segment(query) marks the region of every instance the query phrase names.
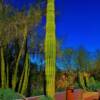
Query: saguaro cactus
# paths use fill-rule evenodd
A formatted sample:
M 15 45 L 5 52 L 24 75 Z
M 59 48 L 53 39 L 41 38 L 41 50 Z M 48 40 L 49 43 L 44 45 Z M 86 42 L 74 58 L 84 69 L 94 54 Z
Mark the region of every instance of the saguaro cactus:
M 53 98 L 54 100 L 55 92 L 55 69 L 56 65 L 55 67 L 56 61 L 56 43 L 55 28 L 55 9 L 54 0 L 47 0 L 47 8 L 46 23 L 46 30 L 45 45 L 45 62 L 46 60 L 45 67 L 46 82 L 46 92 L 47 96 L 49 96 Z

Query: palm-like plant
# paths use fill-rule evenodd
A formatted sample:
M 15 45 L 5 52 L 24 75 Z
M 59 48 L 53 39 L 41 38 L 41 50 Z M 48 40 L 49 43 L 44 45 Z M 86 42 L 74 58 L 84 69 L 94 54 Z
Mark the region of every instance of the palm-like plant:
M 0 51 L 2 55 L 1 55 L 2 57 L 0 58 L 4 59 L 4 53 L 3 55 L 5 48 L 9 42 L 10 42 L 15 39 L 19 39 L 17 40 L 20 41 L 20 48 L 19 53 L 16 59 L 15 68 L 14 72 L 12 76 L 12 88 L 15 90 L 18 78 L 17 77 L 18 68 L 20 59 L 23 53 L 24 49 L 28 49 L 26 48 L 25 47 L 25 46 L 27 42 L 27 37 L 30 30 L 34 27 L 36 27 L 40 21 L 42 17 L 41 14 L 41 9 L 38 7 L 37 7 L 37 12 L 35 12 L 35 10 L 36 8 L 32 7 L 31 8 L 29 11 L 29 12 L 26 13 L 26 11 L 20 12 L 17 11 L 12 9 L 12 8 L 9 7 L 11 6 L 5 5 L 3 4 L 3 0 L 0 0 L 0 49 L 1 49 Z M 5 70 L 5 66 L 8 64 L 5 65 L 5 63 L 2 59 L 1 66 L 1 71 L 2 69 L 1 78 L 2 80 L 0 81 L 5 81 L 3 80 L 7 78 L 4 78 L 5 75 L 4 75 L 6 68 Z M 7 71 L 9 72 L 8 69 L 7 67 Z M 1 82 L 3 83 L 5 82 Z
M 47 19 L 46 26 L 46 31 L 45 46 L 45 62 L 46 60 L 45 67 L 46 81 L 46 94 L 54 99 L 55 93 L 55 70 L 56 64 L 55 66 L 56 62 L 56 43 L 55 28 L 55 11 L 54 0 L 48 0 L 47 3 L 47 10 L 46 21 Z
M 4 53 L 5 46 L 9 43 L 7 42 L 10 41 L 10 40 L 11 39 L 6 37 L 10 34 L 7 34 L 8 26 L 8 25 L 10 18 L 8 18 L 8 14 L 10 10 L 11 9 L 7 9 L 9 8 L 5 5 L 4 7 L 3 0 L 1 0 L 0 3 L 0 46 L 1 60 L 1 65 L 0 63 L 1 67 L 1 87 L 4 88 L 6 87 L 6 76 L 5 72 L 6 68 L 5 66 L 6 66 L 5 62 Z
M 11 43 L 12 43 L 13 40 L 17 39 L 20 44 L 20 46 L 18 50 L 19 50 L 18 53 L 17 57 L 15 54 L 14 65 L 15 63 L 15 65 L 13 69 L 14 69 L 13 74 L 11 79 L 12 83 L 12 87 L 15 91 L 16 87 L 16 83 L 17 84 L 19 79 L 18 78 L 17 76 L 19 67 L 19 63 L 20 59 L 24 52 L 25 57 L 26 59 L 27 40 L 28 34 L 31 30 L 32 28 L 36 28 L 38 25 L 42 17 L 42 13 L 40 8 L 38 6 L 37 8 L 31 7 L 32 8 L 28 11 L 20 11 L 22 12 L 16 11 L 17 10 L 11 8 L 7 5 L 3 5 L 3 2 L 1 2 L 2 1 L 4 0 L 0 0 L 0 54 L 1 52 L 0 59 L 1 67 L 0 65 L 1 71 L 0 69 L 1 73 L 1 82 L 2 87 L 7 87 L 8 89 L 9 85 L 9 71 L 10 71 L 8 66 L 11 66 L 8 63 L 7 59 L 5 57 L 6 54 L 4 54 L 8 44 Z M 28 81 L 29 71 L 30 70 L 28 65 L 27 63 L 29 62 L 25 61 L 24 64 L 25 62 L 23 70 L 22 75 L 21 75 L 23 79 L 25 79 L 24 83 L 23 81 L 22 83 L 20 78 L 21 87 L 20 89 L 20 83 L 19 86 L 19 91 L 23 94 L 25 92 L 27 85 L 26 87 L 26 82 L 28 85 Z M 28 61 L 28 56 L 27 59 Z M 7 70 L 6 68 L 7 66 Z M 23 74 L 24 72 L 24 76 Z M 6 83 L 7 81 L 7 85 Z M 36 10 L 38 11 L 35 11 Z M 32 33 L 33 35 L 33 32 Z M 6 72 L 8 73 L 5 73 Z
M 15 17 L 16 20 L 15 25 L 15 30 L 17 27 L 18 32 L 17 30 L 18 33 L 16 33 L 17 35 L 20 39 L 20 40 L 24 40 L 22 42 L 21 48 L 20 48 L 18 56 L 16 62 L 15 69 L 12 80 L 12 88 L 15 89 L 16 88 L 17 80 L 17 75 L 19 62 L 24 49 L 28 49 L 24 47 L 26 46 L 25 45 L 27 44 L 27 37 L 29 32 L 31 28 L 35 26 L 37 23 L 38 25 L 38 21 L 39 22 L 41 18 L 41 14 L 40 9 L 37 9 L 37 13 L 34 13 L 34 8 L 33 7 L 29 10 L 29 14 L 28 12 L 27 16 L 25 11 L 23 12 L 18 12 L 16 16 Z M 35 17 L 37 20 L 34 20 Z

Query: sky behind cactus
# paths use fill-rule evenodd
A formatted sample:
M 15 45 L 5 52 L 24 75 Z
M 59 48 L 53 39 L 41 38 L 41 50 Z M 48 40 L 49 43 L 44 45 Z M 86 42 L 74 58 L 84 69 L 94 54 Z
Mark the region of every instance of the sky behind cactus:
M 100 38 L 100 1 L 98 0 L 56 0 L 56 10 L 58 13 L 57 17 L 56 18 L 56 23 L 57 29 L 56 34 L 57 32 L 57 37 L 59 37 L 63 42 L 63 48 L 70 47 L 77 48 L 81 45 L 82 45 L 87 49 L 90 51 L 93 51 L 97 49 L 100 49 L 100 42 L 99 44 Z M 34 0 L 7 0 L 9 1 L 14 5 L 17 7 L 21 7 L 24 4 L 28 5 L 27 6 L 31 5 L 32 2 L 34 2 Z
M 60 38 L 64 39 L 64 47 L 68 47 L 70 46 L 76 48 L 81 45 L 85 46 L 89 51 L 93 51 L 99 48 L 100 50 L 100 0 L 55 0 L 58 1 L 58 6 L 59 4 L 58 8 L 60 9 L 61 14 L 58 19 L 57 27 L 57 29 L 58 27 L 57 32 Z

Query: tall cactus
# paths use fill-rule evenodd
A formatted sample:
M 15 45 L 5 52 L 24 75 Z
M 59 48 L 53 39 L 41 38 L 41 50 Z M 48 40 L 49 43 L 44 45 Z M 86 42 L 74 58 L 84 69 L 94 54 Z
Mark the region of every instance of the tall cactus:
M 55 67 L 56 61 L 56 43 L 55 28 L 55 9 L 54 0 L 47 0 L 47 8 L 46 23 L 46 30 L 45 45 L 45 62 L 46 60 L 45 67 L 46 82 L 46 92 L 47 96 L 49 96 L 53 98 L 54 100 L 55 92 L 55 69 L 56 65 Z

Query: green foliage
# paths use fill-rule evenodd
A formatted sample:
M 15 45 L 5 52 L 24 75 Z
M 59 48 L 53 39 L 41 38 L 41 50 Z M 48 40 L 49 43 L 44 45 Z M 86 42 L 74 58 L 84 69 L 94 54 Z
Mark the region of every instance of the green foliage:
M 95 86 L 96 90 L 100 90 L 100 81 L 96 80 L 95 82 Z
M 25 61 L 24 68 L 20 63 L 21 59 L 23 60 L 22 56 L 25 54 L 25 50 L 24 47 L 27 43 L 26 44 L 26 39 L 31 33 L 32 37 L 34 33 L 37 33 L 37 27 L 40 23 L 42 16 L 42 11 L 45 8 L 41 9 L 40 7 L 40 3 L 36 2 L 36 5 L 32 6 L 29 10 L 23 10 L 18 11 L 17 9 L 13 9 L 12 5 L 9 5 L 9 1 L 5 6 L 4 4 L 6 3 L 2 3 L 3 0 L 0 0 L 0 50 L 1 48 L 0 53 L 0 83 L 1 81 L 0 86 L 3 88 L 7 87 L 5 88 L 11 87 L 12 89 L 17 91 L 17 87 L 20 93 L 24 94 L 27 88 L 29 78 L 30 70 L 28 62 L 28 61 L 29 60 Z M 17 40 L 16 43 L 18 44 L 18 48 L 17 46 L 12 46 L 14 41 Z M 23 68 L 22 76 L 21 74 L 20 76 L 21 72 L 20 70 L 19 70 L 22 66 Z M 9 48 L 11 49 L 10 54 L 9 52 Z M 43 0 L 39 2 L 41 2 L 45 1 Z M 8 55 L 6 54 L 9 53 Z M 21 80 L 20 77 L 21 76 Z M 20 83 L 19 81 L 20 79 Z M 15 52 L 16 51 L 18 52 Z
M 92 71 L 94 74 L 95 79 L 99 81 L 100 81 L 100 68 L 98 67 L 96 68 Z
M 72 71 L 70 71 L 67 73 L 66 86 L 68 88 L 73 88 L 74 86 L 74 75 Z
M 84 78 L 84 74 L 81 72 L 78 73 L 79 80 L 79 84 L 82 89 L 86 90 L 85 82 Z
M 43 96 L 41 96 L 39 100 L 53 100 L 51 97 Z
M 88 88 L 90 84 L 89 75 L 86 73 L 84 73 L 84 79 L 86 87 Z
M 95 77 L 90 77 L 89 80 L 88 90 L 91 91 L 96 91 L 97 90 L 96 85 L 97 87 L 96 83 L 97 84 L 94 78 Z
M 58 88 L 57 87 L 56 92 L 61 92 L 65 91 L 65 88 Z
M 100 81 L 100 50 L 97 50 L 96 53 L 96 58 L 94 64 L 94 68 L 93 66 L 92 72 L 95 77 L 95 79 Z
M 89 77 L 87 73 L 86 72 L 84 76 L 85 80 L 84 78 L 85 81 L 85 85 L 87 90 L 90 91 L 96 91 L 97 89 L 96 81 L 95 81 L 94 77 Z
M 74 88 L 77 89 L 81 88 L 80 87 L 79 82 L 75 82 L 74 84 Z
M 43 90 L 39 88 L 40 89 L 33 89 L 31 92 L 31 96 L 34 96 L 43 95 Z
M 89 77 L 87 73 L 79 72 L 79 85 L 82 89 L 90 91 L 96 91 L 100 89 L 100 82 L 95 80 L 94 77 Z
M 8 89 L 0 89 L 0 100 L 11 100 L 22 99 L 22 96 L 21 96 L 13 91 L 14 90 Z
M 75 59 L 78 66 L 78 70 L 82 71 L 86 71 L 87 70 L 88 58 L 88 52 L 84 49 L 86 48 L 80 47 L 76 53 L 76 58 Z

